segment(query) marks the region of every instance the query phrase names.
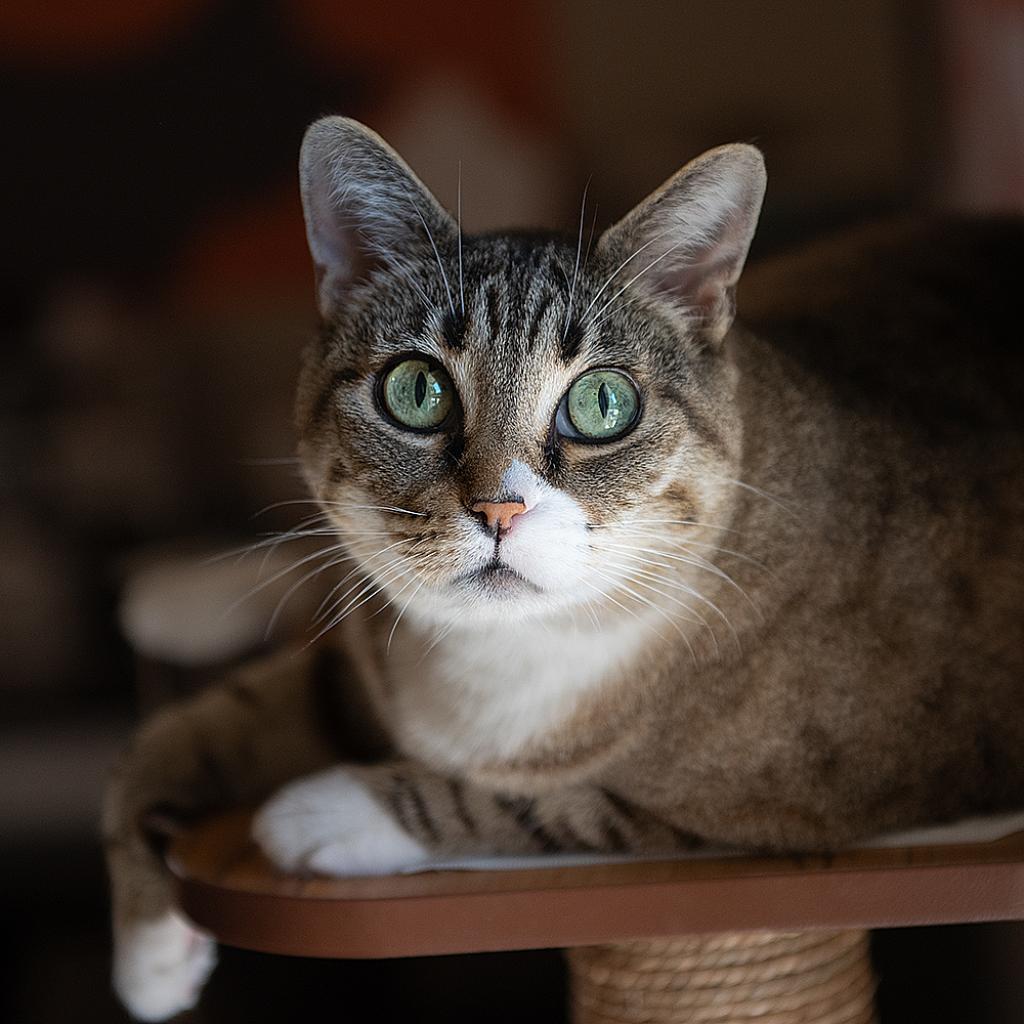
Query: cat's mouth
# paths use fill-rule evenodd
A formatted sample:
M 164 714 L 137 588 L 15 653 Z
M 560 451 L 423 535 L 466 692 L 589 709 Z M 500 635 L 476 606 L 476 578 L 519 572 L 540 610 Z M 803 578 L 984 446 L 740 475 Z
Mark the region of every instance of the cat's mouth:
M 458 576 L 454 582 L 475 584 L 492 593 L 506 594 L 527 589 L 533 592 L 540 592 L 541 588 L 498 558 L 493 558 L 490 562 L 479 568 Z

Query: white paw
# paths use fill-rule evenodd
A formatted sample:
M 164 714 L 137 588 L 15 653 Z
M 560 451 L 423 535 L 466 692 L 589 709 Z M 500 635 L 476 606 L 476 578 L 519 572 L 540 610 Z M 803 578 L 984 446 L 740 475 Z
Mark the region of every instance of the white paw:
M 216 945 L 210 937 L 198 930 L 177 912 L 172 911 L 159 918 L 115 925 L 114 988 L 123 1003 L 134 1018 L 144 1021 L 162 1021 L 196 1005 L 203 985 L 216 964 Z
M 287 785 L 266 803 L 254 819 L 253 836 L 272 862 L 286 872 L 310 871 L 333 876 L 386 874 L 420 864 L 427 859 L 428 851 L 404 830 L 372 796 L 365 786 L 345 769 L 339 767 Z

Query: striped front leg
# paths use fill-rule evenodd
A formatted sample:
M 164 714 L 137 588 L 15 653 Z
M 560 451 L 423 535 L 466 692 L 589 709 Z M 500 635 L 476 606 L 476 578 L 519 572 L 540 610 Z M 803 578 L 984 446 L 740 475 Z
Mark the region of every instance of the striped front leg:
M 503 794 L 443 775 L 410 761 L 395 761 L 369 767 L 340 766 L 287 785 L 264 806 L 254 820 L 253 835 L 270 859 L 286 872 L 310 871 L 337 876 L 390 873 L 416 867 L 438 859 L 459 856 L 573 852 L 668 852 L 693 845 L 693 838 L 606 788 L 582 784 L 528 798 Z

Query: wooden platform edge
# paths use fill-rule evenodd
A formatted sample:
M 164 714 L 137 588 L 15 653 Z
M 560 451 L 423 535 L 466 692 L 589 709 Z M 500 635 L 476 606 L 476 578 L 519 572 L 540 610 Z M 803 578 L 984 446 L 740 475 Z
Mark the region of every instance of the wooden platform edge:
M 176 878 L 180 907 L 193 921 L 227 945 L 276 954 L 336 958 L 384 958 L 586 945 L 631 938 L 734 931 L 795 931 L 826 928 L 878 928 L 1024 919 L 1024 861 L 852 870 L 825 870 L 743 877 L 702 877 L 557 887 L 422 892 L 417 895 L 329 898 L 247 891 L 184 877 Z

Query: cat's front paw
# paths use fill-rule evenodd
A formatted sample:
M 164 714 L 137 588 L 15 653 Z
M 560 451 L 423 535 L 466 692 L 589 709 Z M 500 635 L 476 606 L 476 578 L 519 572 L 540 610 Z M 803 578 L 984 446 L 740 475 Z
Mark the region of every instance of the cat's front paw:
M 115 925 L 114 988 L 130 1014 L 140 1021 L 163 1021 L 196 1005 L 203 985 L 216 964 L 216 945 L 210 937 L 199 931 L 177 912 L 171 911 L 157 918 Z
M 257 814 L 253 823 L 253 836 L 270 860 L 287 873 L 309 871 L 334 876 L 386 874 L 418 865 L 427 860 L 428 850 L 405 831 L 374 798 L 365 785 L 346 769 L 336 768 L 289 784 L 269 800 Z

